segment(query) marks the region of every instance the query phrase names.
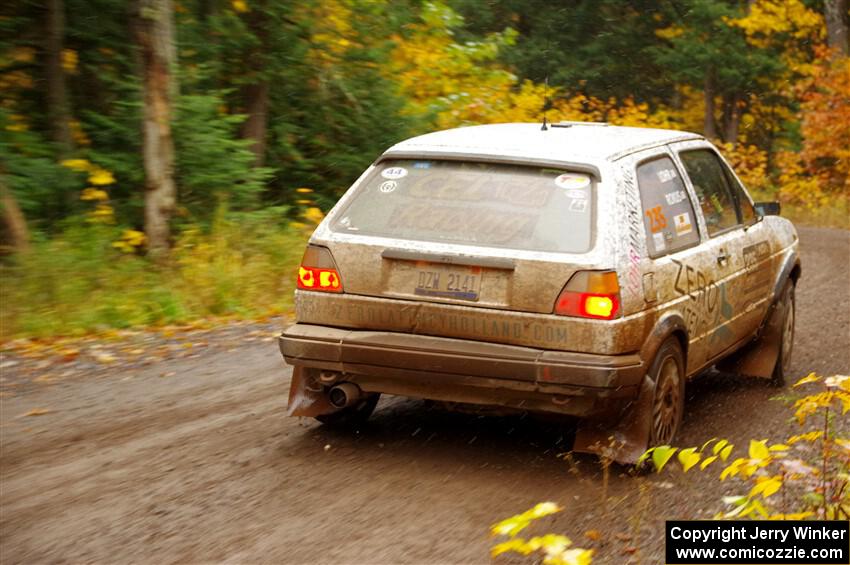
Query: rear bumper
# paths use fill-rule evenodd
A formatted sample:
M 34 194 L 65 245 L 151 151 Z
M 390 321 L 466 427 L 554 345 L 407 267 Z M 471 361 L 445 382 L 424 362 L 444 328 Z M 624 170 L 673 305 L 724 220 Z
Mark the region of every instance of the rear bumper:
M 491 405 L 534 411 L 551 412 L 587 417 L 618 412 L 623 405 L 635 397 L 644 369 L 639 354 L 619 355 L 599 355 L 546 350 L 476 341 L 380 331 L 352 330 L 305 324 L 296 324 L 285 330 L 279 339 L 280 349 L 286 361 L 300 369 L 299 376 L 320 381 L 313 385 L 345 381 L 356 382 L 365 392 L 379 392 L 447 401 Z

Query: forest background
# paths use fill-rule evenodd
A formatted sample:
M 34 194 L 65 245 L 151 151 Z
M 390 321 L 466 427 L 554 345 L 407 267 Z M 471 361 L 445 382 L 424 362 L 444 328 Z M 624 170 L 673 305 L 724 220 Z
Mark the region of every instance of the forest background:
M 362 170 L 388 146 L 407 137 L 432 130 L 481 123 L 542 120 L 582 120 L 697 131 L 716 141 L 756 198 L 781 200 L 784 214 L 803 223 L 847 227 L 850 186 L 850 71 L 847 0 L 580 0 L 557 2 L 538 0 L 133 0 L 17 0 L 0 5 L 0 341 L 16 338 L 47 339 L 149 325 L 218 323 L 222 317 L 261 317 L 289 312 L 296 265 L 310 231 Z

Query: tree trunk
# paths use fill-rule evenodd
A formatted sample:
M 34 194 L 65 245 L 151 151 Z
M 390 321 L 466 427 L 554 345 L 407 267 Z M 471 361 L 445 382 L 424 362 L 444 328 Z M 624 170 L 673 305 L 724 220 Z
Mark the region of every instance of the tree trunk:
M 29 247 L 29 235 L 25 218 L 11 190 L 7 188 L 4 179 L 0 175 L 0 209 L 2 209 L 2 217 L 4 232 L 9 241 L 11 248 L 16 251 L 26 251 Z
M 68 154 L 73 148 L 73 142 L 70 131 L 70 115 L 63 62 L 65 18 L 63 0 L 48 0 L 46 15 L 45 67 L 48 113 L 51 137 L 59 146 L 61 154 Z
M 824 7 L 824 13 L 827 29 L 827 40 L 829 47 L 837 50 L 840 55 L 847 56 L 850 52 L 850 39 L 848 31 L 848 0 L 825 0 Z
M 173 12 L 171 0 L 140 0 L 136 35 L 142 58 L 143 110 L 143 153 L 145 176 L 145 229 L 149 252 L 159 256 L 168 250 L 170 242 L 170 220 L 176 205 L 176 188 L 174 180 L 174 149 L 171 127 L 173 97 L 176 93 L 175 64 L 175 51 L 173 27 Z
M 706 75 L 704 86 L 704 134 L 707 139 L 717 139 L 717 131 L 715 121 L 715 108 L 714 97 L 715 95 L 713 82 L 709 71 Z
M 268 118 L 269 92 L 269 82 L 263 82 L 256 84 L 248 85 L 243 90 L 243 96 L 245 101 L 248 118 L 243 124 L 241 132 L 242 138 L 252 140 L 251 149 L 255 156 L 254 165 L 258 167 L 264 164 L 266 148 L 266 139 Z
M 732 143 L 733 147 L 737 145 L 739 132 L 740 120 L 743 110 L 741 103 L 740 95 L 736 93 L 724 99 L 723 118 L 723 123 L 724 131 L 723 140 L 728 143 Z

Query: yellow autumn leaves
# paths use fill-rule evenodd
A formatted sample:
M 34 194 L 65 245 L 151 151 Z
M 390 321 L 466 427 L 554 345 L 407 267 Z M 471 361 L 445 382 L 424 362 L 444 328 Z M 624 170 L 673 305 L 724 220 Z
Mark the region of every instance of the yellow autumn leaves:
M 81 200 L 94 203 L 95 207 L 87 213 L 87 219 L 90 223 L 115 224 L 114 210 L 109 201 L 108 187 L 116 182 L 113 173 L 85 159 L 64 159 L 60 164 L 76 173 L 86 173 L 88 184 L 93 185 L 83 189 L 80 195 Z M 137 230 L 127 229 L 122 234 L 118 240 L 112 243 L 113 247 L 127 253 L 132 253 L 145 244 L 145 234 Z
M 495 557 L 504 553 L 513 552 L 526 556 L 539 552 L 543 554 L 543 563 L 547 565 L 589 565 L 592 560 L 593 550 L 572 547 L 573 543 L 568 537 L 556 534 L 547 534 L 526 539 L 516 537 L 518 533 L 525 529 L 535 520 L 563 510 L 555 502 L 544 502 L 536 505 L 531 509 L 495 524 L 491 528 L 491 535 L 496 536 L 508 536 L 512 538 L 498 544 L 491 549 L 491 556 Z
M 797 512 L 789 512 L 783 507 L 781 512 L 773 512 L 766 500 L 776 494 L 790 481 L 802 481 L 807 484 L 814 482 L 820 485 L 821 511 L 828 519 L 848 510 L 850 500 L 842 488 L 835 488 L 832 496 L 827 492 L 829 483 L 835 481 L 848 483 L 848 475 L 840 473 L 831 479 L 826 474 L 846 467 L 850 461 L 850 439 L 837 436 L 834 432 L 829 432 L 829 423 L 832 415 L 845 415 L 850 409 L 850 376 L 837 375 L 824 379 L 812 373 L 794 384 L 794 388 L 816 383 L 822 384 L 822 390 L 797 399 L 792 405 L 797 423 L 802 426 L 815 415 L 823 416 L 823 428 L 790 436 L 785 443 L 770 443 L 766 440 L 750 440 L 746 456 L 733 459 L 723 468 L 718 477 L 720 481 L 735 478 L 752 482 L 748 494 L 724 497 L 724 502 L 732 508 L 718 517 L 741 518 L 753 515 L 768 519 L 802 519 L 814 515 L 814 510 L 803 505 Z M 728 440 L 713 438 L 699 448 L 693 447 L 682 449 L 665 445 L 647 450 L 638 465 L 651 461 L 657 471 L 661 471 L 675 455 L 685 473 L 699 464 L 700 470 L 704 470 L 715 461 L 728 462 L 734 447 Z M 790 456 L 791 445 L 810 443 L 820 460 L 814 464 Z
M 91 186 L 84 189 L 81 194 L 80 199 L 96 203 L 94 209 L 90 210 L 87 216 L 88 222 L 111 224 L 115 223 L 114 210 L 110 204 L 108 192 L 103 188 L 115 183 L 114 175 L 109 171 L 84 159 L 67 159 L 60 162 L 63 166 L 76 172 L 86 174 L 88 182 Z

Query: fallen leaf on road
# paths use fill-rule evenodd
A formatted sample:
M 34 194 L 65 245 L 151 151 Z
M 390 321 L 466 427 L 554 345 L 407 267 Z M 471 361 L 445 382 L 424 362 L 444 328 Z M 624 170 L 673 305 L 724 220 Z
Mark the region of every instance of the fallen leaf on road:
M 59 352 L 62 357 L 62 362 L 72 362 L 78 357 L 80 353 L 79 349 L 73 348 L 67 348 L 69 349 L 64 349 Z
M 585 532 L 584 535 L 588 538 L 594 541 L 597 541 L 601 539 L 601 534 L 598 530 L 592 529 Z
M 112 363 L 116 361 L 116 357 L 109 353 L 95 353 L 95 358 L 99 363 L 108 364 Z
M 50 409 L 42 408 L 34 408 L 27 412 L 24 416 L 38 416 L 47 414 L 51 412 L 51 410 Z

